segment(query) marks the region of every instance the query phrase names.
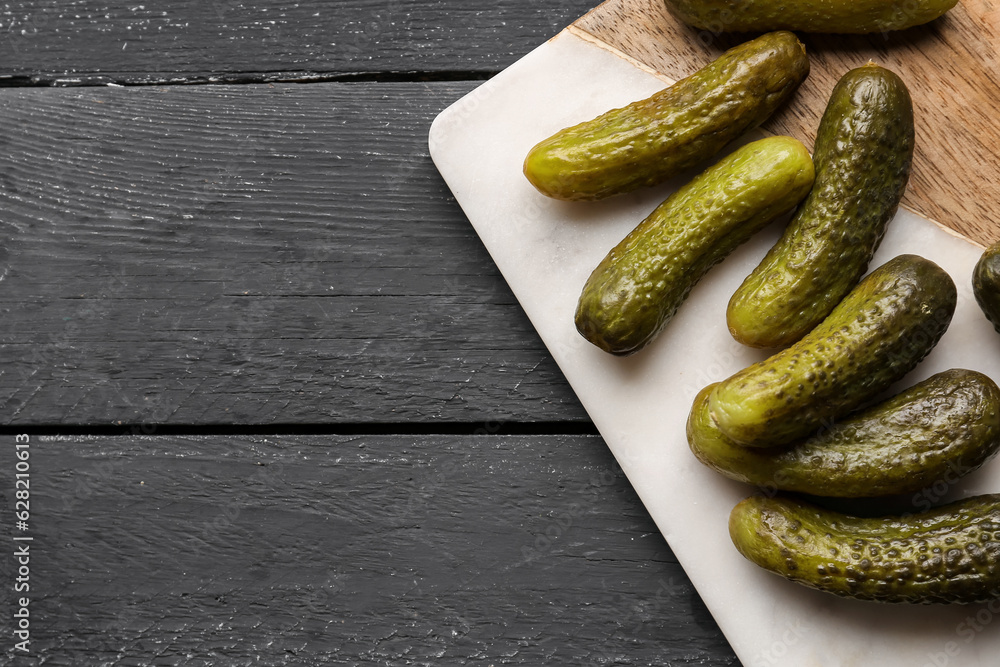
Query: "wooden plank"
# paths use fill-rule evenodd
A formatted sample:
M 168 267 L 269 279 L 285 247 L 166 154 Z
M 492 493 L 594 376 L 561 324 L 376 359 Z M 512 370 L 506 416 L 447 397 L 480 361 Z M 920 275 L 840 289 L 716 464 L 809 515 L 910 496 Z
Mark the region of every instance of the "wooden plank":
M 527 665 L 734 665 L 736 658 L 599 437 L 165 437 L 35 438 L 30 442 L 31 489 L 30 546 L 31 652 L 43 664 L 196 665 L 440 664 Z M 13 437 L 0 448 L 5 484 L 13 477 Z M 11 638 L 11 614 L 0 617 L 0 633 Z M 0 559 L 4 581 L 11 582 L 11 557 Z M 13 658 L 10 640 L 2 653 Z
M 273 424 L 424 421 L 588 421 L 586 416 L 429 159 L 426 135 L 432 118 L 476 83 L 332 84 L 142 88 L 10 89 L 0 99 L 0 114 L 14 131 L 0 134 L 0 314 L 0 424 Z
M 183 0 L 169 4 L 114 1 L 61 3 L 19 0 L 0 4 L 0 79 L 15 83 L 100 84 L 211 81 L 313 80 L 348 75 L 395 72 L 486 74 L 499 71 L 571 23 L 593 6 L 595 0 L 563 0 L 541 4 L 524 0 L 354 0 L 350 3 L 307 0 L 295 2 L 224 0 Z
M 872 60 L 898 73 L 906 82 L 914 99 L 917 139 L 914 167 L 904 205 L 981 245 L 1000 240 L 1000 116 L 994 112 L 1000 93 L 1000 65 L 995 50 L 1000 41 L 1000 14 L 990 0 L 964 0 L 945 16 L 928 25 L 905 31 L 865 36 L 825 35 L 800 35 L 810 54 L 813 70 L 795 100 L 765 126 L 771 132 L 795 136 L 811 147 L 832 87 L 845 72 Z M 688 28 L 668 13 L 662 0 L 609 0 L 575 24 L 581 30 L 675 80 L 688 75 L 746 36 L 723 35 Z

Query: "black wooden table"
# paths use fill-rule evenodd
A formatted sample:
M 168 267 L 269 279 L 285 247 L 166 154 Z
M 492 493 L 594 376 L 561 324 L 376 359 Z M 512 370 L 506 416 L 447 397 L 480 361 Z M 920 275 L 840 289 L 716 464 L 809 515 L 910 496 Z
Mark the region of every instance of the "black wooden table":
M 427 130 L 436 114 L 591 8 L 587 0 L 362 0 L 113 2 L 17 0 L 0 5 L 0 419 L 3 555 L 0 560 L 2 663 L 19 665 L 437 665 L 736 665 L 736 658 L 507 287 L 428 157 Z

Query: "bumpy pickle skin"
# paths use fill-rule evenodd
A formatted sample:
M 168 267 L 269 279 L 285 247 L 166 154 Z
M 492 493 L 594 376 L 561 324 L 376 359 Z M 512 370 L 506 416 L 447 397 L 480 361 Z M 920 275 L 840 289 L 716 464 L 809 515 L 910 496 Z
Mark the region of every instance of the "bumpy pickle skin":
M 588 279 L 582 291 L 575 315 L 575 325 L 582 336 L 599 348 L 616 355 L 629 355 L 643 348 L 662 331 L 695 284 L 712 267 L 774 219 L 792 210 L 810 190 L 814 179 L 813 161 L 802 144 L 791 137 L 773 137 L 746 144 L 721 160 L 674 193 L 610 251 Z
M 933 262 L 915 255 L 900 255 L 873 271 L 821 323 L 797 343 L 741 371 L 717 385 L 708 398 L 711 417 L 726 437 L 743 446 L 770 447 L 789 444 L 863 405 L 911 370 L 931 351 L 950 324 L 957 302 L 957 290 L 950 276 Z
M 737 4 L 729 0 L 665 0 L 666 8 L 680 20 L 694 27 L 717 34 L 727 32 L 756 32 L 776 30 L 790 30 L 800 32 L 853 34 L 882 33 L 910 28 L 930 22 L 942 16 L 957 4 L 956 0 L 745 0 Z
M 982 603 L 1000 596 L 1000 495 L 977 496 L 914 515 L 873 518 L 854 517 L 779 495 L 774 497 L 753 496 L 739 503 L 730 514 L 729 529 L 731 538 L 739 553 L 758 566 L 803 585 L 844 597 L 885 603 L 956 604 Z
M 809 73 L 809 62 L 803 45 L 791 32 L 770 33 L 731 49 L 703 69 L 648 98 L 561 131 L 532 148 L 523 164 L 524 175 L 541 193 L 560 200 L 598 200 L 663 182 L 711 158 L 729 143 L 762 123 L 789 99 Z
M 727 325 L 736 341 L 757 348 L 776 348 L 792 344 L 821 322 L 856 284 L 866 270 L 899 206 L 909 178 L 914 148 L 913 106 L 906 85 L 896 74 L 871 63 L 846 73 L 834 88 L 819 128 L 813 155 L 816 171 L 816 183 L 777 243 L 733 295 L 727 310 Z
M 983 253 L 974 268 L 972 283 L 974 297 L 984 314 L 1000 334 L 1000 241 L 988 247 Z
M 715 385 L 708 385 L 696 398 L 687 423 L 688 443 L 694 455 L 705 465 L 731 479 L 758 486 L 768 492 L 776 490 L 799 492 L 828 497 L 859 498 L 916 492 L 942 479 L 951 483 L 976 470 L 995 456 L 1000 446 L 1000 389 L 991 378 L 974 370 L 954 369 L 937 374 L 877 405 L 839 421 L 788 447 L 773 449 L 748 448 L 737 445 L 723 435 L 712 420 L 708 408 L 708 397 Z

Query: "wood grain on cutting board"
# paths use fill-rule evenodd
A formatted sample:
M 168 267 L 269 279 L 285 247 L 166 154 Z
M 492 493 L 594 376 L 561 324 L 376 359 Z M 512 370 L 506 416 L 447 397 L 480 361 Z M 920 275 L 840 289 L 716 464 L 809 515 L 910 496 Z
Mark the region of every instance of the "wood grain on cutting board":
M 792 135 L 811 147 L 831 90 L 844 73 L 871 60 L 898 73 L 907 84 L 914 100 L 917 140 L 914 168 L 903 205 L 981 245 L 1000 240 L 1000 62 L 995 51 L 1000 44 L 1000 0 L 963 0 L 953 10 L 933 23 L 904 31 L 859 36 L 798 34 L 811 55 L 811 74 L 792 102 L 763 127 L 767 132 Z M 687 76 L 717 57 L 723 50 L 752 37 L 746 34 L 718 34 L 685 26 L 667 11 L 662 0 L 608 0 L 575 23 L 574 27 L 673 80 Z

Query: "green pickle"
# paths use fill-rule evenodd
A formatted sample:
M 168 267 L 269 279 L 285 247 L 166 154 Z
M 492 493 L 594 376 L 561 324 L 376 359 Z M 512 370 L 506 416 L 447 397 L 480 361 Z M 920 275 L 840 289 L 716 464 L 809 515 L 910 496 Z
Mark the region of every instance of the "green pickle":
M 645 347 L 667 324 L 695 284 L 713 266 L 774 219 L 790 211 L 808 192 L 815 178 L 812 160 L 802 143 L 789 137 L 772 137 L 747 144 L 727 156 L 671 195 L 606 256 L 585 283 L 575 314 L 576 327 L 582 336 L 601 349 L 617 355 L 629 355 Z
M 689 25 L 715 33 L 734 32 L 757 32 L 782 29 L 806 32 L 860 34 L 886 32 L 905 29 L 930 22 L 943 15 L 957 4 L 957 0 L 743 0 L 737 4 L 730 0 L 665 0 L 666 8 L 678 18 Z
M 733 295 L 727 310 L 727 324 L 735 340 L 753 347 L 782 347 L 795 342 L 820 323 L 855 285 L 865 272 L 899 206 L 909 178 L 914 147 L 914 125 L 912 101 L 905 85 L 897 75 L 877 65 L 871 64 L 847 72 L 834 89 L 819 127 L 813 157 L 816 168 L 816 183 L 777 243 Z
M 729 530 L 732 541 L 741 555 L 761 567 L 797 583 L 844 597 L 888 603 L 980 603 L 1000 596 L 1000 495 L 982 495 L 913 515 L 864 518 L 848 515 L 786 497 L 753 496 L 739 503 L 730 513 Z
M 974 268 L 972 284 L 974 297 L 984 314 L 998 332 L 1000 332 L 1000 241 L 987 248 L 983 253 Z
M 912 369 L 930 352 L 947 329 L 957 304 L 957 290 L 949 275 L 933 262 L 915 255 L 900 255 L 873 271 L 839 304 L 823 322 L 795 344 L 719 383 L 709 396 L 709 413 L 721 432 L 736 443 L 747 446 L 768 447 L 787 444 L 804 437 L 875 397 Z
M 805 439 L 784 448 L 770 449 L 750 448 L 737 445 L 723 435 L 709 416 L 708 397 L 715 385 L 704 388 L 696 398 L 687 425 L 688 444 L 698 460 L 724 476 L 769 490 L 793 491 L 828 497 L 871 497 L 916 492 L 942 479 L 951 483 L 972 472 L 994 457 L 1000 445 L 1000 389 L 988 376 L 972 370 L 952 369 L 935 375 L 877 405 L 836 422 Z
M 524 175 L 543 195 L 564 200 L 596 200 L 660 183 L 706 161 L 732 141 L 764 122 L 791 96 L 809 73 L 809 62 L 803 45 L 791 32 L 775 32 L 734 47 L 701 70 L 650 97 L 559 132 L 532 148 L 523 164 Z

